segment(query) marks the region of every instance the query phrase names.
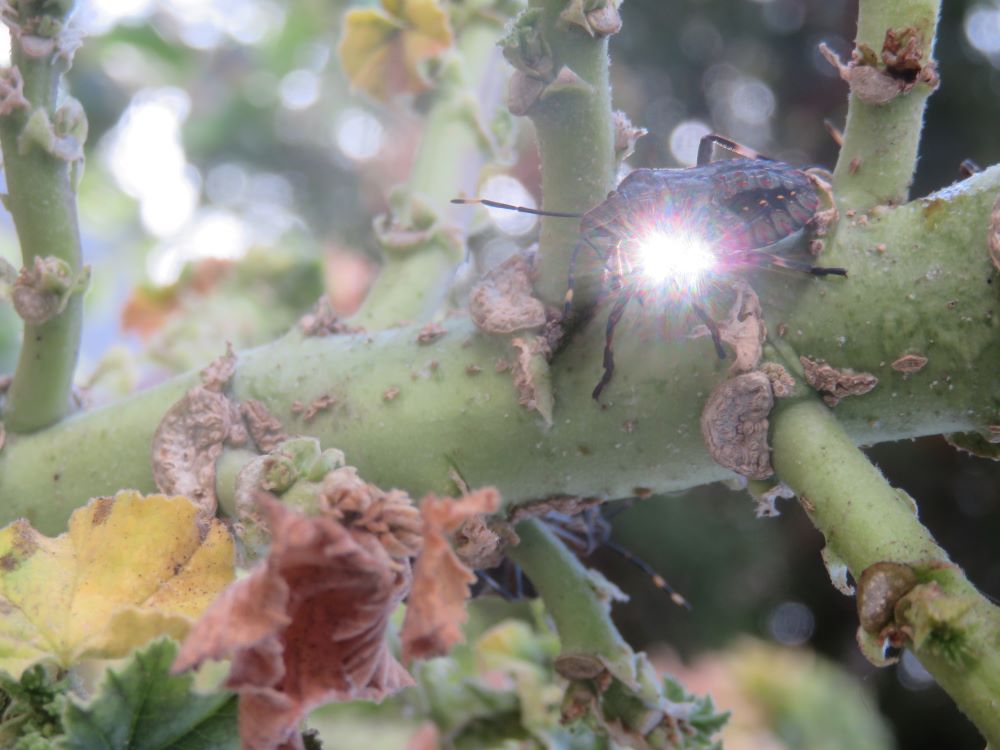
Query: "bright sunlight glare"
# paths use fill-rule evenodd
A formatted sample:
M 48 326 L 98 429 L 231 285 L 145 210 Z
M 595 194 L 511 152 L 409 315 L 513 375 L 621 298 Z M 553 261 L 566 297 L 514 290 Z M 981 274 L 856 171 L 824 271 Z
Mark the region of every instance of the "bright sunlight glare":
M 660 284 L 669 281 L 678 288 L 694 291 L 704 274 L 713 269 L 716 263 L 716 258 L 710 246 L 703 241 L 690 235 L 659 232 L 652 232 L 639 243 L 638 250 L 638 258 L 642 273 L 653 283 Z

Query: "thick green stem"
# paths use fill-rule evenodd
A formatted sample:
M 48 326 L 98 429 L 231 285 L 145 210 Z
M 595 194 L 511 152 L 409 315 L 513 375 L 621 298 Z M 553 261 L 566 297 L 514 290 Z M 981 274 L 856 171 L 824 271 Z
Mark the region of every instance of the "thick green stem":
M 636 307 L 616 346 L 617 370 L 600 406 L 589 395 L 601 373 L 603 318 L 577 331 L 549 367 L 556 398 L 552 426 L 520 403 L 511 371 L 497 372 L 497 359 L 512 363 L 507 341 L 480 332 L 466 317 L 445 320 L 446 335 L 424 346 L 417 342 L 418 326 L 365 334 L 303 339 L 299 333 L 240 355 L 232 392 L 237 399 L 257 398 L 294 434 L 314 434 L 324 446 L 340 448 L 369 482 L 408 490 L 414 496 L 452 490 L 450 472 L 456 468 L 471 486 L 496 484 L 508 505 L 559 493 L 622 498 L 646 491 L 675 491 L 724 478 L 728 473 L 714 463 L 704 448 L 699 423 L 704 402 L 715 384 L 728 376 L 729 361 L 718 361 L 709 338 L 689 340 L 683 318 L 673 321 L 674 337 L 654 339 L 659 311 Z M 1000 410 L 995 374 L 1000 364 L 1000 316 L 994 315 L 1000 293 L 985 246 L 991 209 L 1000 185 L 1000 168 L 992 168 L 937 196 L 873 213 L 868 224 L 842 227 L 831 249 L 831 264 L 850 268 L 849 279 L 803 279 L 792 287 L 788 277 L 762 273 L 753 285 L 764 301 L 785 294 L 782 304 L 764 309 L 769 330 L 788 329 L 781 343 L 793 352 L 876 375 L 880 384 L 867 395 L 844 399 L 835 410 L 854 443 L 869 444 L 930 434 L 985 429 Z M 61 532 L 70 512 L 91 497 L 109 494 L 124 486 L 151 490 L 150 439 L 165 411 L 196 379 L 186 376 L 118 403 L 74 418 L 43 432 L 10 440 L 0 455 L 0 524 L 26 514 L 46 533 Z M 294 399 L 307 403 L 328 394 L 337 404 L 307 423 L 291 410 Z M 920 372 L 904 375 L 890 365 L 906 353 L 924 354 L 929 360 Z
M 476 16 L 460 30 L 455 54 L 447 63 L 423 128 L 423 136 L 414 166 L 405 189 L 403 216 L 394 217 L 405 225 L 415 221 L 413 200 L 421 204 L 417 211 L 430 211 L 440 230 L 412 246 L 402 248 L 384 247 L 385 259 L 378 277 L 360 309 L 350 322 L 376 331 L 406 321 L 426 322 L 442 311 L 461 251 L 444 226 L 444 221 L 469 222 L 472 212 L 449 205 L 449 200 L 462 192 L 473 193 L 488 150 L 480 126 L 489 120 L 500 101 L 503 87 L 498 72 L 504 64 L 495 43 L 499 28 L 498 23 L 485 16 Z M 484 81 L 490 82 L 486 88 L 476 93 L 473 87 Z
M 542 10 L 539 32 L 551 51 L 554 73 L 566 68 L 581 79 L 581 85 L 545 96 L 528 111 L 536 129 L 541 160 L 543 207 L 553 211 L 582 213 L 598 205 L 615 185 L 616 162 L 606 37 L 588 35 L 582 27 L 560 20 L 560 14 L 569 4 L 564 0 L 532 0 L 530 7 Z M 547 304 L 561 305 L 565 294 L 570 256 L 579 238 L 579 223 L 570 219 L 548 218 L 542 220 L 538 277 L 535 283 L 536 294 Z M 584 271 L 597 262 L 588 252 L 580 257 L 579 287 L 575 299 L 585 302 L 596 294 L 596 287 L 585 280 L 597 277 Z
M 82 263 L 71 163 L 22 135 L 31 115 L 46 113 L 48 123 L 55 119 L 61 77 L 69 65 L 58 49 L 58 39 L 54 40 L 54 51 L 39 57 L 25 54 L 18 34 L 12 34 L 12 65 L 23 76 L 26 107 L 14 108 L 0 119 L 0 134 L 8 191 L 6 204 L 12 214 L 21 247 L 24 267 L 31 268 L 36 258 L 52 257 L 67 262 L 72 274 L 79 274 Z M 82 294 L 73 291 L 63 312 L 41 323 L 26 322 L 18 364 L 8 393 L 4 420 L 10 432 L 30 432 L 51 425 L 70 411 L 72 380 L 79 352 L 82 318 Z
M 932 90 L 927 84 L 918 83 L 915 87 L 884 104 L 865 103 L 855 91 L 851 91 L 843 144 L 834 173 L 834 188 L 841 207 L 863 211 L 880 204 L 898 204 L 906 201 L 916 165 L 926 101 Z M 880 55 L 887 30 L 915 29 L 919 35 L 923 64 L 931 64 L 940 4 L 940 0 L 862 0 L 859 7 L 856 47 L 864 45 Z
M 509 550 L 510 558 L 521 566 L 545 603 L 546 611 L 553 617 L 560 640 L 562 656 L 596 657 L 614 676 L 631 685 L 635 680 L 635 656 L 614 625 L 610 616 L 610 603 L 588 571 L 574 555 L 539 521 L 533 519 L 520 523 L 516 529 L 521 542 Z
M 772 416 L 773 462 L 780 478 L 799 494 L 811 520 L 825 536 L 829 550 L 845 563 L 857 581 L 865 570 L 876 563 L 888 562 L 941 571 L 934 577 L 945 597 L 957 603 L 958 615 L 948 625 L 948 635 L 966 657 L 956 659 L 953 651 L 949 656 L 932 637 L 915 646 L 913 652 L 992 744 L 1000 746 L 1000 609 L 983 597 L 951 561 L 920 522 L 910 500 L 892 487 L 857 447 L 827 408 L 814 399 L 779 406 Z

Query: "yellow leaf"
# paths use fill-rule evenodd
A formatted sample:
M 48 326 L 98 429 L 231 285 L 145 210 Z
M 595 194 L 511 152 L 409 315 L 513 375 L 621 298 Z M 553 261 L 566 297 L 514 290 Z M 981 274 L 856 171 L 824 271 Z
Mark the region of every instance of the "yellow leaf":
M 353 9 L 345 15 L 344 34 L 339 49 L 342 66 L 353 86 L 381 99 L 403 93 L 416 93 L 427 89 L 430 84 L 422 69 L 425 62 L 441 54 L 450 46 L 452 37 L 447 16 L 437 0 L 383 0 L 383 9 Z
M 222 523 L 214 520 L 205 535 L 199 529 L 197 507 L 185 497 L 143 496 L 133 491 L 122 491 L 114 497 L 96 499 L 70 516 L 69 532 L 53 539 L 42 536 L 22 519 L 0 530 L 0 667 L 16 675 L 33 662 L 48 657 L 66 667 L 84 656 L 116 657 L 160 634 L 183 638 L 193 621 L 233 578 L 234 553 L 230 535 Z

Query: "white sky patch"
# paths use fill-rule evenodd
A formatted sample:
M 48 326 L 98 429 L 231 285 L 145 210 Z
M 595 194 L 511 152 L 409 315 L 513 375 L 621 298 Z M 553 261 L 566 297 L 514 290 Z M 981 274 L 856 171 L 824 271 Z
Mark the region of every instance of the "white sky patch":
M 362 109 L 356 108 L 349 108 L 344 110 L 337 119 L 334 128 L 334 139 L 340 151 L 348 158 L 355 161 L 365 161 L 375 157 L 383 148 L 385 131 L 380 121 L 372 114 Z
M 485 180 L 480 188 L 482 197 L 499 202 L 536 209 L 537 203 L 532 195 L 518 179 L 508 175 L 494 175 Z M 528 214 L 502 209 L 487 207 L 490 217 L 501 231 L 509 235 L 523 235 L 532 230 L 538 222 L 538 217 Z
M 712 132 L 707 124 L 699 120 L 685 120 L 675 126 L 669 137 L 669 146 L 672 156 L 683 166 L 692 166 L 696 163 L 699 144 L 702 137 Z
M 971 8 L 965 16 L 964 29 L 966 38 L 970 44 L 980 52 L 990 56 L 1000 54 L 1000 4 L 994 3 L 992 4 L 979 4 Z
M 141 218 L 144 228 L 155 236 L 164 237 L 179 231 L 191 218 L 199 201 L 200 181 L 197 171 L 188 164 L 180 139 L 181 127 L 191 105 L 186 93 L 176 88 L 140 90 L 102 145 L 105 160 L 113 176 L 122 190 L 139 201 Z
M 185 264 L 207 258 L 214 258 L 235 260 L 244 257 L 253 241 L 246 225 L 238 215 L 223 209 L 203 209 L 183 233 L 160 244 L 148 255 L 146 263 L 149 276 L 154 283 L 167 286 L 177 280 Z
M 317 102 L 320 92 L 320 78 L 315 72 L 305 69 L 298 69 L 290 72 L 283 77 L 279 85 L 279 94 L 283 107 L 292 110 L 305 110 Z
M 11 45 L 9 29 L 4 25 L 0 31 L 0 66 L 9 66 L 11 62 Z

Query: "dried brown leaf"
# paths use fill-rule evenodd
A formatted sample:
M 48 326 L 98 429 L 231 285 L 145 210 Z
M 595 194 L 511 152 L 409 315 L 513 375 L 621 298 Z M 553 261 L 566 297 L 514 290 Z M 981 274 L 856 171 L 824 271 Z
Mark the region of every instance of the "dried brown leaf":
M 239 726 L 243 747 L 249 750 L 272 750 L 293 741 L 300 722 L 311 709 L 326 702 L 361 699 L 378 701 L 414 681 L 392 655 L 385 640 L 388 618 L 410 588 L 410 570 L 407 560 L 393 557 L 375 536 L 362 526 L 344 525 L 326 513 L 311 518 L 262 494 L 258 502 L 268 522 L 273 540 L 268 558 L 254 567 L 249 575 L 233 584 L 216 600 L 186 639 L 174 664 L 174 671 L 188 670 L 207 659 L 232 658 L 227 686 L 240 693 Z
M 804 377 L 808 385 L 818 392 L 828 406 L 836 406 L 840 400 L 848 396 L 862 395 L 872 390 L 878 383 L 877 377 L 868 373 L 857 373 L 849 369 L 837 369 L 821 360 L 814 360 L 800 355 L 800 362 L 804 369 Z
M 227 353 L 201 371 L 202 383 L 193 387 L 167 411 L 157 428 L 152 443 L 152 473 L 158 489 L 166 495 L 184 495 L 199 505 L 203 519 L 215 516 L 217 500 L 215 490 L 215 463 L 226 442 L 238 445 L 246 441 L 247 434 L 238 408 L 222 391 L 235 372 L 236 358 L 228 344 Z
M 352 326 L 342 321 L 336 313 L 328 296 L 324 295 L 317 302 L 311 311 L 300 318 L 298 324 L 300 330 L 306 337 L 323 337 L 331 335 L 359 333 L 365 332 L 362 327 Z
M 244 419 L 250 436 L 253 442 L 261 452 L 268 453 L 272 451 L 282 442 L 289 438 L 280 421 L 270 413 L 262 402 L 254 399 L 247 399 L 240 404 L 240 412 Z
M 538 411 L 548 425 L 552 425 L 552 416 L 554 405 L 554 400 L 548 363 L 551 351 L 548 341 L 544 338 L 529 334 L 522 338 L 514 338 L 511 343 L 516 352 L 512 373 L 515 386 L 518 392 L 518 403 L 527 408 Z
M 430 322 L 423 326 L 418 333 L 417 339 L 417 343 L 421 345 L 427 345 L 437 340 L 445 335 L 447 331 L 441 324 L 434 322 Z
M 768 415 L 774 403 L 770 381 L 765 373 L 754 371 L 725 380 L 710 394 L 701 416 L 701 428 L 705 444 L 714 460 L 724 467 L 752 479 L 766 479 L 773 474 L 767 437 L 769 424 Z
M 518 253 L 484 275 L 482 281 L 473 289 L 469 303 L 470 314 L 477 327 L 488 333 L 506 334 L 524 330 L 540 328 L 546 324 L 546 313 L 543 303 L 533 296 L 532 277 L 532 264 L 529 257 Z
M 404 662 L 408 663 L 415 658 L 427 658 L 444 654 L 463 639 L 461 628 L 467 617 L 465 602 L 469 594 L 469 586 L 476 577 L 458 558 L 449 543 L 448 536 L 472 516 L 494 512 L 500 507 L 500 495 L 495 488 L 483 488 L 456 499 L 429 495 L 422 500 L 420 509 L 424 524 L 424 546 L 415 564 L 414 579 L 401 635 Z

